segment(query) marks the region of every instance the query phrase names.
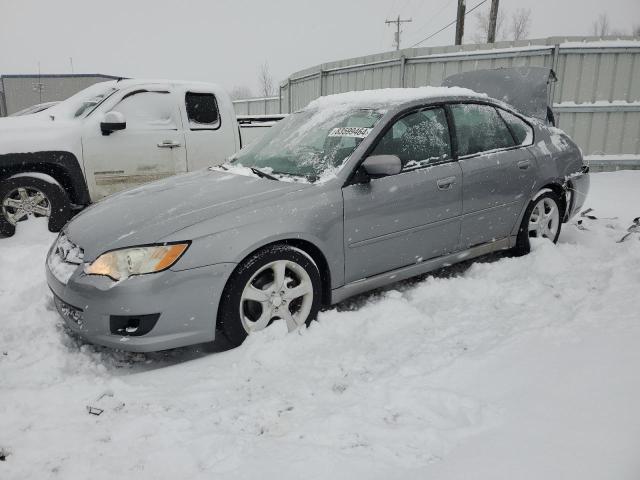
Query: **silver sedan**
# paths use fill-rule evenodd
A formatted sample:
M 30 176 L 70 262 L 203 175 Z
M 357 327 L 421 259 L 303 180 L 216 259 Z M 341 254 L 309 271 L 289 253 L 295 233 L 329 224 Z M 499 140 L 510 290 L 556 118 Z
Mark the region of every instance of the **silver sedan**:
M 129 351 L 154 351 L 214 340 L 217 331 L 237 346 L 249 335 L 281 319 L 291 331 L 310 322 L 321 309 L 353 295 L 490 252 L 510 249 L 517 254 L 528 253 L 531 236 L 557 241 L 562 225 L 583 205 L 590 181 L 578 147 L 561 131 L 525 116 L 504 103 L 460 89 L 430 88 L 347 93 L 321 98 L 277 124 L 262 138 L 218 167 L 167 179 L 113 196 L 85 210 L 64 228 L 47 257 L 47 278 L 59 311 L 69 328 L 90 342 Z

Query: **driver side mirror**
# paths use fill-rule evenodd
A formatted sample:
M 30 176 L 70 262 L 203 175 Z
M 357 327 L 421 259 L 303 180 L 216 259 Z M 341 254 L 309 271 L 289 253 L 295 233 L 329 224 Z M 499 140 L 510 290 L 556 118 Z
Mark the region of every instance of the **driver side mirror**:
M 122 130 L 126 128 L 126 121 L 124 116 L 122 113 L 115 111 L 111 111 L 106 113 L 103 120 L 100 124 L 100 127 L 103 135 L 109 135 L 113 132 L 118 130 Z
M 370 180 L 372 178 L 379 178 L 387 176 L 399 174 L 402 169 L 402 163 L 398 156 L 394 155 L 373 155 L 366 158 L 359 168 L 355 180 L 359 183 Z M 362 171 L 366 172 L 366 176 L 361 173 Z

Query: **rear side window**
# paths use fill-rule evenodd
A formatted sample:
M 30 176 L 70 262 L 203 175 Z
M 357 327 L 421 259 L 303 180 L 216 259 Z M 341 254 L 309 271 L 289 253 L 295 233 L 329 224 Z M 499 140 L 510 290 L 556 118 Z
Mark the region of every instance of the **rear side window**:
M 462 156 L 515 146 L 514 139 L 505 123 L 492 106 L 476 104 L 453 104 L 451 108 L 455 125 L 458 150 L 458 154 Z
M 509 126 L 514 137 L 517 145 L 523 146 L 526 145 L 531 145 L 533 142 L 533 130 L 528 124 L 518 117 L 502 109 L 497 109 L 500 115 Z
M 402 162 L 404 171 L 422 167 L 431 164 L 447 161 L 451 158 L 451 151 L 449 131 L 445 113 L 441 107 L 411 113 L 398 120 L 379 141 L 372 154 L 390 154 L 397 155 Z
M 216 99 L 214 95 L 209 93 L 201 93 L 187 92 L 185 98 L 186 109 L 191 130 L 192 129 L 204 129 L 217 128 L 219 125 L 219 113 Z

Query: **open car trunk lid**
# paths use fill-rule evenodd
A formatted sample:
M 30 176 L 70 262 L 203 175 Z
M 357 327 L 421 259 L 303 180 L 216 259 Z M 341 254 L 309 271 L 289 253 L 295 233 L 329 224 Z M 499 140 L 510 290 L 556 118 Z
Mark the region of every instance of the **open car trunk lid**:
M 554 124 L 553 115 L 551 108 L 550 83 L 556 81 L 556 75 L 550 67 L 513 67 L 470 71 L 452 75 L 444 79 L 442 86 L 455 86 L 468 88 L 479 93 L 484 93 L 491 97 L 508 103 L 524 114 L 538 119 L 549 124 Z

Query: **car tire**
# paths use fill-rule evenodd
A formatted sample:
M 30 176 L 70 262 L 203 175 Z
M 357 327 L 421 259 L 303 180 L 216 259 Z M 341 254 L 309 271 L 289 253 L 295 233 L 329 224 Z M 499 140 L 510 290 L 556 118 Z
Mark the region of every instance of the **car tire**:
M 562 219 L 564 215 L 563 204 L 559 195 L 552 191 L 548 191 L 538 196 L 528 204 L 519 229 L 516 244 L 512 250 L 513 255 L 519 256 L 526 255 L 531 251 L 530 238 L 535 237 L 542 237 L 550 239 L 553 243 L 557 243 L 561 231 Z M 543 210 L 548 217 L 539 218 Z M 540 226 L 543 228 L 536 228 Z
M 266 328 L 275 320 L 280 319 L 285 321 L 289 331 L 310 323 L 316 316 L 321 306 L 322 290 L 320 272 L 312 257 L 302 250 L 288 245 L 276 244 L 257 251 L 241 262 L 232 274 L 226 285 L 222 295 L 217 322 L 217 326 L 233 346 L 239 346 L 250 333 Z M 277 281 L 281 285 L 274 285 Z
M 14 235 L 17 224 L 30 218 L 48 216 L 48 229 L 52 232 L 58 232 L 71 217 L 71 207 L 70 202 L 64 190 L 58 185 L 39 178 L 27 176 L 12 177 L 0 183 L 0 236 L 8 237 Z M 22 217 L 18 205 L 26 205 L 26 210 L 22 209 Z

